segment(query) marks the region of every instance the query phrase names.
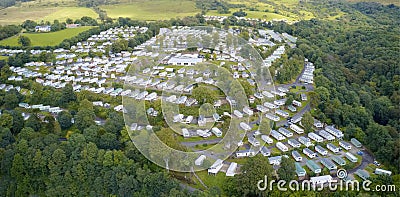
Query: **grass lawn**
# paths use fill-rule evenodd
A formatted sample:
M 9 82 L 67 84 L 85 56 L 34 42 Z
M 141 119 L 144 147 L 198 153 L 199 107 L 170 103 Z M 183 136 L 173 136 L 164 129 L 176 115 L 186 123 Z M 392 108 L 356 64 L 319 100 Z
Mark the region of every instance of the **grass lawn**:
M 89 8 L 75 7 L 23 7 L 25 6 L 17 7 L 14 6 L 0 10 L 0 25 L 13 24 L 19 24 L 26 20 L 31 20 L 39 22 L 43 20 L 44 21 L 48 21 L 52 22 L 56 19 L 60 20 L 60 22 L 64 22 L 68 18 L 77 19 L 83 16 L 89 16 L 95 18 L 98 16 L 93 10 Z
M 0 60 L 7 60 L 8 58 L 8 56 L 0 56 Z
M 208 175 L 208 172 L 206 170 L 197 172 L 196 173 L 203 182 L 203 183 L 209 187 L 211 187 L 215 186 L 221 188 L 223 188 L 224 183 L 230 178 L 234 178 L 232 177 L 226 177 L 225 173 L 221 172 L 217 173 L 214 177 L 214 175 Z
M 161 20 L 174 18 L 178 17 L 193 16 L 201 11 L 196 8 L 194 1 L 184 0 L 156 0 L 152 1 L 140 0 L 136 0 L 129 3 L 130 4 L 110 5 L 101 6 L 101 9 L 105 10 L 110 18 L 127 17 L 134 19 L 151 21 L 156 20 Z
M 42 20 L 52 22 L 57 19 L 58 20 L 61 22 L 67 21 L 65 20 L 68 18 L 74 19 L 72 20 L 83 18 L 81 17 L 86 16 L 97 19 L 98 16 L 96 12 L 94 12 L 94 10 L 88 8 L 82 7 L 64 7 L 44 17 Z
M 78 27 L 80 28 L 67 29 L 55 32 L 45 33 L 27 33 L 21 34 L 28 37 L 29 37 L 31 41 L 32 46 L 53 46 L 58 44 L 67 38 L 70 38 L 77 35 L 82 32 L 92 28 L 94 27 Z M 14 36 L 0 41 L 0 45 L 7 46 L 20 46 L 18 43 L 18 36 Z

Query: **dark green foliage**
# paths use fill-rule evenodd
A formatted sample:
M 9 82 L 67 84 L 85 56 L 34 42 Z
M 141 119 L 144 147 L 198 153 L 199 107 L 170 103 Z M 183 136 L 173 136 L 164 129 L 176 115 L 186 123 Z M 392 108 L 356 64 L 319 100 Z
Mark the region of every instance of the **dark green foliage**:
M 17 34 L 21 31 L 22 28 L 20 26 L 12 25 L 8 25 L 6 26 L 0 26 L 0 40 L 13 36 Z

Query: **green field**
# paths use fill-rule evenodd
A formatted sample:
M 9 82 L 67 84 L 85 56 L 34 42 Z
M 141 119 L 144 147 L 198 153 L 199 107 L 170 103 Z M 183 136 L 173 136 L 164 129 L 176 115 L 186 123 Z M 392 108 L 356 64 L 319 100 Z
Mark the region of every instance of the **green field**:
M 57 45 L 63 41 L 65 39 L 70 38 L 77 35 L 82 32 L 92 28 L 94 27 L 78 27 L 80 28 L 67 29 L 55 32 L 45 33 L 23 33 L 22 35 L 29 37 L 31 41 L 32 46 L 53 46 Z M 18 43 L 18 36 L 14 36 L 0 41 L 0 45 L 7 46 L 20 46 Z
M 31 20 L 39 22 L 44 21 L 48 21 L 52 22 L 56 19 L 64 22 L 68 18 L 77 19 L 86 16 L 97 18 L 98 16 L 93 10 L 89 8 L 77 7 L 30 7 L 22 6 L 20 7 L 11 7 L 0 10 L 0 25 L 11 24 L 19 24 L 26 20 Z
M 150 21 L 157 20 L 162 20 L 174 18 L 178 17 L 193 16 L 198 13 L 200 13 L 200 10 L 196 9 L 194 1 L 184 0 L 156 0 L 152 1 L 140 0 L 136 0 L 138 1 L 133 1 L 128 4 L 113 5 L 109 5 L 101 6 L 101 9 L 107 12 L 107 15 L 112 18 L 124 17 L 128 17 L 133 19 Z

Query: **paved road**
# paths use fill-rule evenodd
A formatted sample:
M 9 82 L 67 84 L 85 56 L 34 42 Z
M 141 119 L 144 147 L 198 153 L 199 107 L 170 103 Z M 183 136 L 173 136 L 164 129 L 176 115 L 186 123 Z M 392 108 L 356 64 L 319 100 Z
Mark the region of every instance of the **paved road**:
M 368 164 L 373 163 L 374 159 L 374 158 L 369 152 L 365 150 L 366 151 L 361 151 L 363 152 L 361 164 L 353 169 L 347 171 L 349 175 L 350 174 L 351 174 L 355 172 L 359 169 L 365 169 L 365 168 Z
M 215 138 L 217 139 L 203 140 L 199 141 L 187 142 L 181 142 L 182 145 L 189 147 L 193 147 L 197 145 L 210 144 L 216 144 L 218 143 L 223 139 L 219 138 Z
M 306 112 L 311 110 L 310 103 L 306 103 L 308 104 L 302 109 L 294 115 L 293 116 L 292 118 L 295 119 L 300 117 L 304 115 L 305 112 L 306 114 Z M 276 123 L 277 128 L 278 127 L 282 126 L 288 122 L 287 120 L 283 120 Z

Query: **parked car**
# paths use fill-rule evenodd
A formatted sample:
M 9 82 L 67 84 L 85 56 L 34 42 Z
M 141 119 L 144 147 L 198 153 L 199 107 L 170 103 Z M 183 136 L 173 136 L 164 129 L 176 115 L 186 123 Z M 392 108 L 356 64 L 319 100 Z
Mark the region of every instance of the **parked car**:
M 363 155 L 363 152 L 362 151 L 358 151 L 357 154 L 361 156 Z
M 382 165 L 377 161 L 375 160 L 373 163 L 374 165 L 378 166 Z

